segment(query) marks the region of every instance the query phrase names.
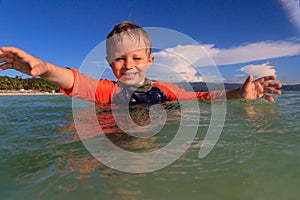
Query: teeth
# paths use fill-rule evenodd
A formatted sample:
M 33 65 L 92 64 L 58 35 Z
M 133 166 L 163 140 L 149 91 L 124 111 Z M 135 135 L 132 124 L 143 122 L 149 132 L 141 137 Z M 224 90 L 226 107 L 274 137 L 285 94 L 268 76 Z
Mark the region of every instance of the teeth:
M 132 72 L 130 73 L 125 73 L 122 75 L 127 76 L 136 75 L 138 73 L 136 72 Z

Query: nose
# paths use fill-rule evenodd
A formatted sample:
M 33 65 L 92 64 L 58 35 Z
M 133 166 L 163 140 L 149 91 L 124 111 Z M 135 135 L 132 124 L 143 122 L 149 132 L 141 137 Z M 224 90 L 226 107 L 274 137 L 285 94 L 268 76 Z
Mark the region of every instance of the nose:
M 135 67 L 135 65 L 132 59 L 126 59 L 124 63 L 124 66 L 122 66 L 126 69 L 131 69 Z

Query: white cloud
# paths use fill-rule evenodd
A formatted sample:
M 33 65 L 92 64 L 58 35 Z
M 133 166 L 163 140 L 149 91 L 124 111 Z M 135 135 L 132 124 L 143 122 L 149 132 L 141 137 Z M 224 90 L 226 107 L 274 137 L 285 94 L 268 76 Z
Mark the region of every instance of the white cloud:
M 185 46 L 179 45 L 178 47 L 165 49 L 159 52 L 153 53 L 155 57 L 155 63 L 149 69 L 147 73 L 149 77 L 154 79 L 167 81 L 170 82 L 178 82 L 183 81 L 196 82 L 203 81 L 203 78 L 199 74 L 197 70 L 192 63 L 195 63 L 197 59 L 197 54 L 199 51 L 200 46 L 195 46 L 189 45 Z
M 263 63 L 265 64 L 256 65 L 252 65 L 252 64 L 244 66 L 245 67 L 240 68 L 240 71 L 244 72 L 248 74 L 251 74 L 256 77 L 259 77 L 272 75 L 276 75 L 276 70 L 274 69 L 274 65 L 270 63 Z
M 226 49 L 216 48 L 213 44 L 195 45 L 179 45 L 173 48 L 170 48 L 154 53 L 156 59 L 155 63 L 157 63 L 155 67 L 150 68 L 149 73 L 150 77 L 161 80 L 173 82 L 184 80 L 189 81 L 202 81 L 204 77 L 200 77 L 198 72 L 194 66 L 199 67 L 198 69 L 202 69 L 203 66 L 220 66 L 234 64 L 245 63 L 253 61 L 264 60 L 274 58 L 298 55 L 300 54 L 300 43 L 296 42 L 280 40 L 281 41 L 264 41 L 242 45 Z M 261 64 L 258 72 L 258 76 L 268 72 L 270 74 L 275 73 L 275 69 L 268 67 L 272 65 L 266 64 Z M 215 76 L 215 79 L 220 80 L 222 79 L 216 75 L 212 75 L 216 72 L 213 70 L 204 75 L 207 77 Z M 249 66 L 243 70 L 251 70 Z
M 300 55 L 300 43 L 295 43 L 288 41 L 262 41 L 264 42 L 259 42 L 240 46 L 227 49 L 222 49 L 216 54 L 212 56 L 213 60 L 215 61 L 217 65 L 225 65 L 243 63 L 260 60 L 263 60 L 273 58 L 283 57 L 296 55 Z
M 300 4 L 299 0 L 280 0 L 280 1 L 282 4 L 284 9 L 287 13 L 292 24 L 293 23 L 300 31 Z

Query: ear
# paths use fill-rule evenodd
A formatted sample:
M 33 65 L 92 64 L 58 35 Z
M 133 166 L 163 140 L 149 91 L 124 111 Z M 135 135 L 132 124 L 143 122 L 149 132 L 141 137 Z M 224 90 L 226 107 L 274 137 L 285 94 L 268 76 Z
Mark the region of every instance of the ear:
M 108 56 L 106 56 L 106 60 L 110 67 L 111 67 L 111 62 Z
M 148 67 L 150 67 L 154 61 L 155 59 L 156 58 L 152 55 L 150 55 L 148 59 Z

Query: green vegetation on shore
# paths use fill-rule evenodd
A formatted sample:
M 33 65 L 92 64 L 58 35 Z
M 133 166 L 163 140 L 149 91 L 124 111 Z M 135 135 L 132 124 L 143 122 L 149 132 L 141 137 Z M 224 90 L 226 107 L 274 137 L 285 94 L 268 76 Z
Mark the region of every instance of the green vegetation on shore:
M 33 90 L 47 92 L 51 92 L 54 90 L 55 92 L 59 92 L 60 91 L 60 87 L 56 84 L 50 82 L 46 80 L 39 78 L 32 78 L 22 79 L 22 78 L 17 76 L 17 77 L 14 78 L 6 76 L 0 76 L 0 90 L 22 90 L 20 89 L 29 90 Z
M 20 89 L 29 90 L 34 90 L 44 92 L 52 92 L 53 90 L 56 92 L 60 92 L 60 87 L 56 84 L 50 82 L 46 80 L 39 78 L 29 78 L 23 79 L 19 77 L 18 76 L 14 78 L 6 76 L 0 76 L 0 90 L 22 90 Z M 196 91 L 208 91 L 207 84 L 208 83 L 202 82 L 192 82 L 190 83 L 195 92 Z M 287 91 L 299 91 L 300 89 L 300 84 L 296 84 L 298 85 L 283 85 L 282 90 Z M 234 84 L 224 83 L 224 84 L 225 89 L 230 89 L 234 88 L 241 87 L 241 84 Z M 210 87 L 213 88 L 221 88 L 216 86 L 218 86 L 219 85 L 214 83 L 210 83 Z M 188 88 L 183 87 L 186 85 L 183 83 L 178 83 L 179 86 L 188 89 Z

